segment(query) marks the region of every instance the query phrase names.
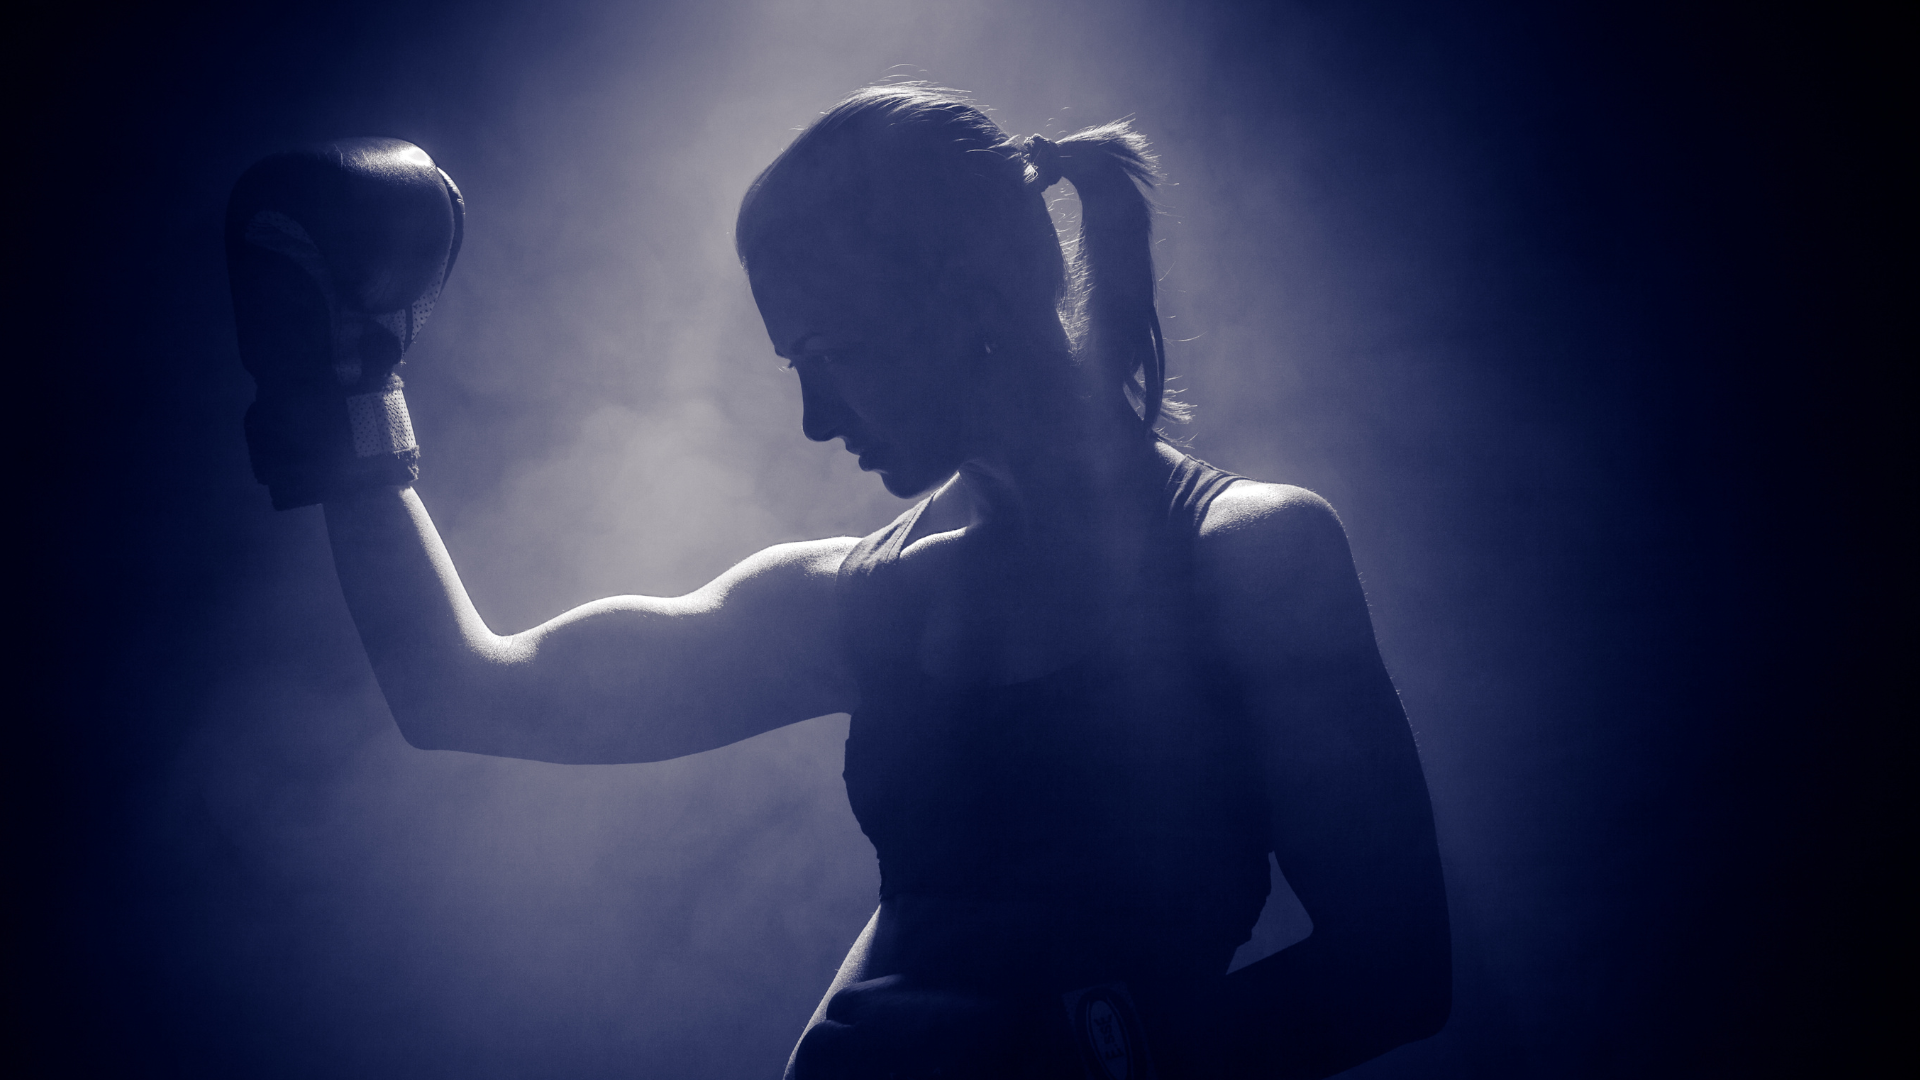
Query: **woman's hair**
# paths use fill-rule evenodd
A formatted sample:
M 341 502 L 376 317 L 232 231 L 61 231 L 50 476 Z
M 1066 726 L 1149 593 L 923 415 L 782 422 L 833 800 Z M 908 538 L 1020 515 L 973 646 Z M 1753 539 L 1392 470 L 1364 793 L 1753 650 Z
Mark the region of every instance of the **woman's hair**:
M 1185 420 L 1186 410 L 1165 399 L 1165 349 L 1155 306 L 1150 237 L 1152 209 L 1145 192 L 1157 175 L 1147 141 L 1122 121 L 1087 129 L 1057 140 L 1011 138 L 979 109 L 953 91 L 917 84 L 890 84 L 859 89 L 816 120 L 756 179 L 743 200 L 736 227 L 736 251 L 751 271 L 757 260 L 799 257 L 824 245 L 844 251 L 851 244 L 962 306 L 979 324 L 1015 338 L 982 344 L 1039 346 L 1041 353 L 1069 357 L 1101 386 L 1122 389 L 1151 431 L 1162 416 Z M 1081 233 L 1068 262 L 1043 197 L 1045 189 L 1063 178 L 1073 184 L 1081 199 Z

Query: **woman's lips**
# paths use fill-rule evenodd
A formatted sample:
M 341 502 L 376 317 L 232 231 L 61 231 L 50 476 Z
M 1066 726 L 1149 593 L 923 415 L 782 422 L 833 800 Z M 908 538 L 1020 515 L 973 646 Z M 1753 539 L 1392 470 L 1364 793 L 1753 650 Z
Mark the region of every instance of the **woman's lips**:
M 884 467 L 884 462 L 886 447 L 857 447 L 849 446 L 848 450 L 857 456 L 859 467 L 864 471 L 872 471 Z

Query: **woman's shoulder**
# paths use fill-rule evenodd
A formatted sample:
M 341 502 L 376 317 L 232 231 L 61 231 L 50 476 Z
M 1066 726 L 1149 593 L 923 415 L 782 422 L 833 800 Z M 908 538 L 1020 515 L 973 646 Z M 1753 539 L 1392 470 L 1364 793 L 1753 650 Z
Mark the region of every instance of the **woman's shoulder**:
M 1309 490 L 1293 485 L 1240 481 L 1220 493 L 1206 511 L 1196 546 L 1197 589 L 1210 600 L 1213 616 L 1225 626 L 1229 652 L 1257 667 L 1276 655 L 1359 655 L 1372 647 L 1371 625 L 1344 529 L 1329 502 Z
M 1200 526 L 1197 547 L 1202 566 L 1240 578 L 1244 575 L 1352 574 L 1352 564 L 1345 531 L 1333 507 L 1317 493 L 1295 485 L 1240 479 L 1221 491 L 1208 506 Z
M 1337 514 L 1327 501 L 1313 491 L 1294 485 L 1239 478 L 1222 490 L 1208 505 L 1200 527 L 1201 541 L 1225 539 L 1247 533 L 1266 535 L 1295 533 L 1306 534 L 1321 533 L 1331 530 L 1344 536 Z

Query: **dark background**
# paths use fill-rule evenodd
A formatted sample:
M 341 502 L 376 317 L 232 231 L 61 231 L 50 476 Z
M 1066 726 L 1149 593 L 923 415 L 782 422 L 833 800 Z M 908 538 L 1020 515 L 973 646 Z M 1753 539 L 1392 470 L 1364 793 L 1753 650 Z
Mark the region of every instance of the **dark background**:
M 1884 919 L 1907 848 L 1896 839 L 1914 498 L 1894 314 L 1912 303 L 1895 210 L 1893 32 L 1865 17 L 1773 7 L 1367 3 L 714 3 L 352 4 L 163 11 L 92 8 L 22 33 L 16 229 L 36 254 L 21 261 L 18 533 L 29 540 L 18 596 L 14 955 L 30 1058 L 44 1076 L 771 1077 L 872 902 L 872 860 L 837 787 L 842 718 L 823 718 L 682 763 L 578 769 L 409 750 L 393 731 L 334 587 L 318 511 L 273 514 L 249 476 L 238 421 L 251 392 L 234 350 L 218 232 L 226 189 L 253 158 L 303 140 L 386 133 L 422 144 L 466 189 L 469 245 L 409 370 L 428 500 L 485 615 L 505 632 L 608 592 L 678 593 L 768 542 L 875 529 L 898 508 L 836 451 L 800 440 L 796 391 L 765 348 L 727 233 L 738 194 L 793 131 L 855 84 L 899 74 L 970 89 L 1014 132 L 1058 132 L 1132 113 L 1165 156 L 1164 299 L 1197 452 L 1227 468 L 1315 488 L 1340 508 L 1431 777 L 1456 924 L 1456 1010 L 1447 1031 L 1357 1070 L 1370 1077 L 1851 1075 L 1874 1050 L 1882 985 L 1902 956 Z

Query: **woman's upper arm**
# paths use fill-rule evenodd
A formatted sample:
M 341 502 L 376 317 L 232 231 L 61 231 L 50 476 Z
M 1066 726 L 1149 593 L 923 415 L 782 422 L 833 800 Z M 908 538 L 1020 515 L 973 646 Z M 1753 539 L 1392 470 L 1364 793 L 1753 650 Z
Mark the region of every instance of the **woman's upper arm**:
M 1408 988 L 1437 984 L 1443 1000 L 1448 950 L 1447 918 L 1429 797 L 1411 731 L 1380 655 L 1343 529 L 1330 506 L 1303 488 L 1242 482 L 1221 495 L 1209 510 L 1200 541 L 1200 583 L 1254 724 L 1271 814 L 1269 826 L 1275 856 L 1314 922 L 1314 950 L 1337 949 L 1357 972 L 1379 963 Z
M 839 564 L 857 540 L 839 538 L 771 547 L 746 559 L 697 591 L 674 599 L 623 595 L 583 605 L 531 630 L 494 640 L 480 685 L 462 703 L 471 715 L 443 728 L 457 737 L 415 739 L 423 745 L 559 762 L 602 763 L 662 760 L 719 747 L 786 724 L 855 707 L 857 690 L 842 656 L 835 590 Z

